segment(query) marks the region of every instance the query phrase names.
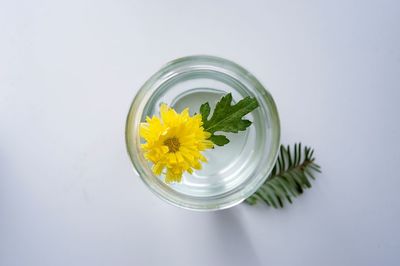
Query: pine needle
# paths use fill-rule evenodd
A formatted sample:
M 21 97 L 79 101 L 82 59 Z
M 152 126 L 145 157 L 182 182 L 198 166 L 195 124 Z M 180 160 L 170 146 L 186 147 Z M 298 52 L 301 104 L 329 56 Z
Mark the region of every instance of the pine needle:
M 311 184 L 310 179 L 315 179 L 315 173 L 317 172 L 321 173 L 320 166 L 315 163 L 315 159 L 313 155 L 314 150 L 306 146 L 302 149 L 301 143 L 296 143 L 291 150 L 289 146 L 285 147 L 281 145 L 278 157 L 275 165 L 269 176 L 265 182 L 253 195 L 246 199 L 246 203 L 253 205 L 260 201 L 264 202 L 269 206 L 276 208 L 282 208 L 286 202 L 292 203 L 292 198 L 297 197 L 303 193 L 306 188 L 311 188 Z

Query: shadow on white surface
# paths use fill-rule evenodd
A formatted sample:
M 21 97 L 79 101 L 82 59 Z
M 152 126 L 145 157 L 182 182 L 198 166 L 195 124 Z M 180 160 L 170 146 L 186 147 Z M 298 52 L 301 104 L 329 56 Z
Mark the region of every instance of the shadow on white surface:
M 217 243 L 215 243 L 216 248 L 219 248 L 219 252 L 221 253 L 221 257 L 225 258 L 224 264 L 229 265 L 250 265 L 255 266 L 262 265 L 257 255 L 250 238 L 240 219 L 237 207 L 212 213 L 214 227 L 210 226 L 210 228 L 215 230 L 216 239 Z

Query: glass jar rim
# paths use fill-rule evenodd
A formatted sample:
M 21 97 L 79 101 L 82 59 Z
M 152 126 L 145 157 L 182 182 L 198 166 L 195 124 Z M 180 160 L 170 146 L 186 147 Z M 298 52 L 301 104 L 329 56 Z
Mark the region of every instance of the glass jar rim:
M 125 135 L 126 145 L 129 156 L 138 174 L 142 180 L 149 188 L 153 192 L 162 199 L 176 206 L 187 209 L 194 210 L 216 210 L 228 208 L 237 205 L 250 196 L 263 184 L 273 167 L 278 154 L 280 143 L 280 122 L 276 106 L 272 97 L 260 82 L 248 71 L 234 62 L 218 57 L 206 55 L 195 55 L 176 59 L 166 64 L 158 71 L 149 78 L 139 90 L 133 100 L 127 117 Z M 234 78 L 244 80 L 250 84 L 267 104 L 271 118 L 273 137 L 271 148 L 265 172 L 261 177 L 253 180 L 249 177 L 246 184 L 238 191 L 233 191 L 228 195 L 220 195 L 216 197 L 207 198 L 185 195 L 174 190 L 163 182 L 155 182 L 156 178 L 152 172 L 140 151 L 140 136 L 138 136 L 138 126 L 141 122 L 144 109 L 147 102 L 154 92 L 165 82 L 171 79 L 173 76 L 183 72 L 194 71 L 199 68 L 204 68 L 230 75 Z

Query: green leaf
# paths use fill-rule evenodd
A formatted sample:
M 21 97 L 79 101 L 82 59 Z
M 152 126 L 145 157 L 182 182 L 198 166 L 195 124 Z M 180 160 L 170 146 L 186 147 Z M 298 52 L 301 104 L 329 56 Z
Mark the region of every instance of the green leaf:
M 253 122 L 242 118 L 246 115 L 252 111 L 259 106 L 258 102 L 255 98 L 247 97 L 241 100 L 237 103 L 232 105 L 232 94 L 230 93 L 221 98 L 217 104 L 210 119 L 208 119 L 210 114 L 210 108 L 209 103 L 205 103 L 201 105 L 200 109 L 200 113 L 202 116 L 203 126 L 204 130 L 213 134 L 218 131 L 235 133 L 246 130 Z M 220 137 L 214 138 L 218 143 L 213 142 L 217 145 L 223 145 L 227 144 L 226 140 L 229 140 L 225 137 L 222 142 L 222 138 Z
M 226 136 L 222 135 L 212 135 L 209 139 L 215 144 L 219 146 L 223 146 L 228 143 L 230 142 L 228 138 Z
M 210 113 L 210 107 L 208 102 L 204 103 L 200 106 L 200 114 L 202 115 L 202 119 L 203 123 L 204 124 Z
M 302 149 L 301 143 L 296 143 L 293 148 L 281 146 L 280 152 L 274 167 L 271 173 L 265 182 L 253 195 L 246 199 L 246 202 L 253 205 L 260 201 L 265 202 L 266 204 L 275 208 L 283 207 L 286 201 L 292 204 L 292 197 L 296 197 L 302 194 L 304 190 L 311 187 L 310 179 L 315 179 L 315 172 L 321 172 L 319 166 L 315 163 L 315 159 L 312 157 L 313 153 L 312 149 L 306 146 Z

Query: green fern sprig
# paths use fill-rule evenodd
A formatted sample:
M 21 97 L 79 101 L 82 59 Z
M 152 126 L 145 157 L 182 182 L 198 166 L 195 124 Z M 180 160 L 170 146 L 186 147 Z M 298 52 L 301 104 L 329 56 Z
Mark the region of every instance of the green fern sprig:
M 253 205 L 260 201 L 266 202 L 264 203 L 275 208 L 283 208 L 285 201 L 292 203 L 292 198 L 301 195 L 305 189 L 311 187 L 310 179 L 315 179 L 314 172 L 320 172 L 320 166 L 315 163 L 315 159 L 313 156 L 314 150 L 306 146 L 302 149 L 301 143 L 295 145 L 292 151 L 289 146 L 285 147 L 281 145 L 279 154 L 275 165 L 271 173 L 265 182 L 253 195 L 246 199 L 246 203 Z

